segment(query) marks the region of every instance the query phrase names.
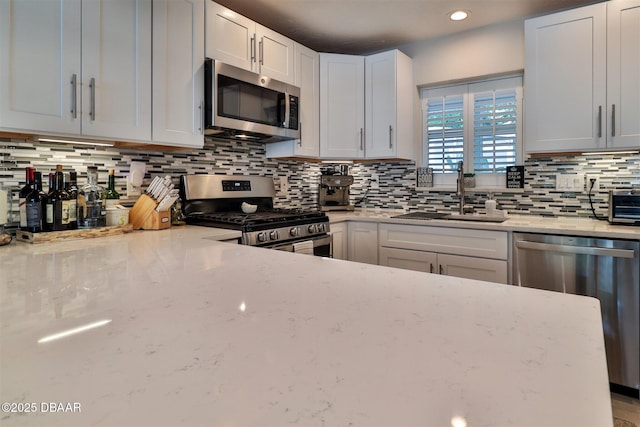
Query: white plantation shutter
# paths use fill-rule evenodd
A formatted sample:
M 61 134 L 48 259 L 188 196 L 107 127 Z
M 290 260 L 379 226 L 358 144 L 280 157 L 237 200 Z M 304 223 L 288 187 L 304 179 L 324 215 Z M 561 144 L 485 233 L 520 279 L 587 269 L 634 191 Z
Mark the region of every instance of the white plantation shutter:
M 462 95 L 429 98 L 427 102 L 426 121 L 427 143 L 427 159 L 428 166 L 433 168 L 435 173 L 449 172 L 456 169 L 457 162 L 463 159 L 464 155 L 464 99 Z
M 476 173 L 476 179 L 480 185 L 504 185 L 504 173 L 507 167 L 522 161 L 521 123 L 522 111 L 522 78 L 519 76 L 444 87 L 421 89 L 423 111 L 423 164 L 434 169 L 436 176 L 436 184 L 455 185 L 458 160 L 464 160 L 464 171 Z
M 473 113 L 473 169 L 475 173 L 489 173 L 504 172 L 507 166 L 516 164 L 516 145 L 517 131 L 516 127 L 517 109 L 516 102 L 517 98 L 515 89 L 507 89 L 474 94 Z

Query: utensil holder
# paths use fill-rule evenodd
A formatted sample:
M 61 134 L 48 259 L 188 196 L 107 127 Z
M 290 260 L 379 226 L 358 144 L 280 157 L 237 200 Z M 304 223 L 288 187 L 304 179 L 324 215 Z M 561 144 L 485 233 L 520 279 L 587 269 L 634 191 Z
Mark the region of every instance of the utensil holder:
M 142 194 L 131 209 L 129 213 L 129 221 L 132 225 L 134 230 L 140 229 L 151 230 L 157 230 L 169 228 L 171 225 L 171 214 L 170 210 L 160 212 L 156 211 L 157 204 L 154 199 L 145 194 Z

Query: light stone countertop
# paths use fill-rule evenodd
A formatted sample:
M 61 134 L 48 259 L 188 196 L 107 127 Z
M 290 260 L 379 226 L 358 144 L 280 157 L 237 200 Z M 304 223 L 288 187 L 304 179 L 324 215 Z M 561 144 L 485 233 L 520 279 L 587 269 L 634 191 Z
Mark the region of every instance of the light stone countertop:
M 336 211 L 328 213 L 332 224 L 347 221 L 369 221 L 381 223 L 389 223 L 419 225 L 441 227 L 469 228 L 474 229 L 568 235 L 620 239 L 640 240 L 640 226 L 622 225 L 613 225 L 608 222 L 585 218 L 559 217 L 547 217 L 520 215 L 508 215 L 506 221 L 499 223 L 472 221 L 421 219 L 401 219 L 392 217 L 406 212 L 398 210 L 380 210 L 369 209 L 350 212 L 342 212 Z
M 187 226 L 180 229 L 135 232 L 121 236 L 37 245 L 15 242 L 0 249 L 0 401 L 16 403 L 0 414 L 1 426 L 348 426 L 462 426 L 559 426 L 613 426 L 599 303 L 596 299 L 237 245 L 212 241 L 213 230 Z M 43 337 L 102 321 L 101 326 L 48 342 L 39 342 Z M 52 401 L 70 412 L 51 412 Z M 18 414 L 10 410 L 27 408 L 35 412 Z

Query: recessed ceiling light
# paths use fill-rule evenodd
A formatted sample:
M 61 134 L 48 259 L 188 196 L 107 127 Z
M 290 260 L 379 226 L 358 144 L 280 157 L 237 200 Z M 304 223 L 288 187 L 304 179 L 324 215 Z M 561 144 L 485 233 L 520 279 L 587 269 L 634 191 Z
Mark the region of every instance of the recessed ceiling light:
M 449 16 L 451 20 L 456 21 L 458 21 L 463 20 L 467 18 L 469 14 L 469 12 L 464 10 L 457 10 L 452 12 L 451 12 Z

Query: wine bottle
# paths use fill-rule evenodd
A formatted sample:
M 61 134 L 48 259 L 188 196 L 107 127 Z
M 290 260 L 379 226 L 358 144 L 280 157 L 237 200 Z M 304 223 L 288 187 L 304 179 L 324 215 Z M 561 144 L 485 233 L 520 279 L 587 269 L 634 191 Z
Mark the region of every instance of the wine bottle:
M 34 180 L 33 189 L 26 198 L 27 231 L 34 233 L 37 233 L 43 231 L 44 216 L 43 214 L 45 206 L 43 202 L 46 200 L 46 196 L 42 190 L 42 173 L 36 171 L 34 174 Z
M 27 219 L 26 202 L 26 198 L 33 190 L 33 185 L 35 168 L 31 167 L 26 167 L 26 183 L 24 187 L 22 187 L 19 193 L 19 211 L 20 229 L 27 231 Z
M 78 229 L 77 208 L 78 189 L 77 184 L 77 174 L 75 171 L 71 171 L 68 176 L 68 179 L 66 179 L 65 190 L 68 194 L 70 203 L 69 206 L 69 229 Z
M 115 205 L 119 203 L 120 196 L 118 192 L 116 191 L 115 186 L 115 182 L 114 169 L 110 169 L 108 177 L 108 186 L 106 192 L 105 191 L 106 207 L 107 209 L 111 208 L 115 208 Z
M 69 208 L 70 202 L 68 194 L 64 190 L 64 176 L 61 165 L 57 165 L 53 185 L 53 191 L 50 191 L 47 197 L 46 208 L 46 218 L 47 228 L 51 231 L 60 231 L 68 229 L 69 221 Z

